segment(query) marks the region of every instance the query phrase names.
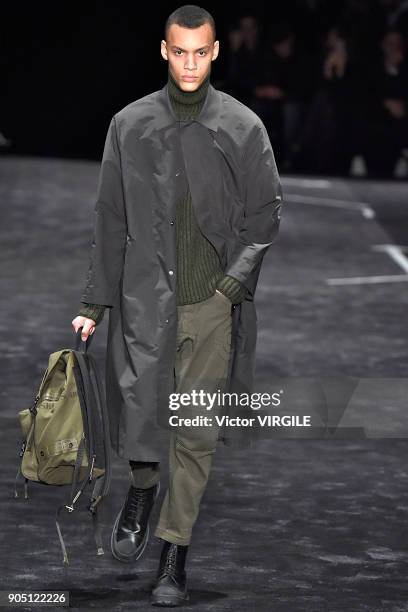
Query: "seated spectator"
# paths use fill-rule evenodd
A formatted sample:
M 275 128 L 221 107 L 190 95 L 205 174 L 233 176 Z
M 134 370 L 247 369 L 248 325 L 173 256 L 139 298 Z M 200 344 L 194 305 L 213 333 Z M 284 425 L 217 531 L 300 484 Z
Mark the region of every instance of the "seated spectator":
M 398 31 L 388 30 L 382 38 L 380 45 L 382 51 L 379 61 L 373 65 L 370 86 L 370 102 L 367 109 L 365 126 L 366 130 L 366 149 L 364 153 L 367 168 L 370 175 L 375 176 L 392 177 L 396 163 L 403 147 L 408 146 L 408 119 L 407 115 L 408 93 L 408 65 L 406 53 L 406 44 L 402 34 Z
M 380 6 L 382 7 L 384 14 L 384 23 L 388 30 L 396 30 L 400 32 L 405 40 L 405 44 L 408 44 L 408 0 L 380 0 Z
M 254 86 L 254 77 L 260 58 L 260 42 L 258 22 L 256 18 L 252 15 L 245 15 L 240 18 L 238 27 L 231 29 L 228 36 L 229 42 L 229 49 L 227 55 L 227 67 L 222 86 L 223 90 L 240 100 L 244 104 L 248 105 L 251 97 Z
M 323 46 L 320 62 L 320 80 L 310 105 L 308 114 L 305 119 L 302 133 L 301 144 L 300 163 L 304 171 L 347 176 L 350 172 L 352 159 L 355 155 L 363 153 L 365 132 L 363 126 L 366 120 L 367 107 L 370 96 L 367 90 L 367 82 L 369 78 L 368 63 L 358 55 L 354 41 L 343 27 L 334 26 L 327 33 Z
M 266 37 L 261 60 L 256 73 L 256 84 L 253 90 L 253 97 L 249 104 L 254 111 L 261 117 L 264 122 L 276 152 L 276 156 L 282 168 L 286 170 L 293 169 L 295 159 L 299 148 L 298 140 L 305 110 L 314 89 L 316 77 L 315 69 L 310 54 L 298 44 L 296 35 L 291 25 L 286 22 L 281 22 L 269 30 Z

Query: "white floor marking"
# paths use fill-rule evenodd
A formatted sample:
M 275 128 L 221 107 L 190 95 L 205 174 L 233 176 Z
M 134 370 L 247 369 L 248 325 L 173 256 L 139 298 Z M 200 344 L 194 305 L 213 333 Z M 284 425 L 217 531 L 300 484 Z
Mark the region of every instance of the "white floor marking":
M 363 202 L 342 200 L 332 198 L 309 196 L 293 194 L 283 194 L 283 201 L 285 201 L 331 207 L 338 208 L 360 212 L 364 218 L 371 219 L 375 218 L 375 211 L 370 206 Z
M 327 284 L 332 285 L 368 284 L 395 282 L 404 282 L 408 281 L 408 259 L 404 253 L 408 250 L 407 246 L 388 244 L 372 245 L 371 248 L 376 251 L 386 253 L 407 273 L 403 275 L 384 275 L 364 277 L 334 278 L 330 279 L 326 279 Z
M 291 177 L 282 177 L 281 181 L 283 185 L 294 185 L 302 187 L 306 187 L 324 189 L 328 189 L 332 187 L 331 181 L 322 179 L 303 179 Z
M 380 276 L 360 277 L 338 278 L 326 279 L 327 284 L 332 285 L 347 285 L 370 284 L 382 283 L 401 282 L 408 282 L 408 274 L 404 275 L 388 275 Z
M 408 247 L 399 245 L 387 244 L 382 245 L 374 245 L 371 247 L 373 250 L 385 252 L 406 272 L 408 273 L 408 259 L 404 252 L 408 251 Z

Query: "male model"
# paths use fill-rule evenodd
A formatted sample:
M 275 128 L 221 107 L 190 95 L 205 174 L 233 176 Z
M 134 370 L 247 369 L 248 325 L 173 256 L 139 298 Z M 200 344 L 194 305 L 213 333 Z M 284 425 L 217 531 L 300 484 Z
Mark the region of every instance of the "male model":
M 122 562 L 135 562 L 144 551 L 149 535 L 149 518 L 159 487 L 161 449 L 165 441 L 169 446 L 169 485 L 163 500 L 155 535 L 164 541 L 158 571 L 152 591 L 151 604 L 162 606 L 177 606 L 187 600 L 185 560 L 218 439 L 227 443 L 230 434 L 213 421 L 210 427 L 170 426 L 169 398 L 175 393 L 231 391 L 251 392 L 253 376 L 256 335 L 256 314 L 253 300 L 263 256 L 275 238 L 279 227 L 282 191 L 271 145 L 261 119 L 241 102 L 210 85 L 211 62 L 217 58 L 219 50 L 213 17 L 205 10 L 194 5 L 184 5 L 167 18 L 161 56 L 168 61 L 168 81 L 163 88 L 130 104 L 113 116 L 106 140 L 98 188 L 91 258 L 80 314 L 72 321 L 75 331 L 82 327 L 82 339 L 86 339 L 103 317 L 105 307 L 110 308 L 106 368 L 106 391 L 111 430 L 111 444 L 119 456 L 130 461 L 131 486 L 113 527 L 111 542 L 113 556 Z M 214 415 L 222 409 L 221 405 L 206 406 L 190 404 L 177 411 L 178 416 Z

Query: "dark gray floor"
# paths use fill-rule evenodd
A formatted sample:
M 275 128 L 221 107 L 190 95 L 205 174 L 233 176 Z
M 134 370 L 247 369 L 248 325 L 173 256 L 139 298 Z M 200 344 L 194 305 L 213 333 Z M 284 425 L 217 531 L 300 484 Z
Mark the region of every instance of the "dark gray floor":
M 408 611 L 408 533 L 407 529 L 408 503 L 407 440 L 397 436 L 389 439 L 262 439 L 249 451 L 218 450 L 189 553 L 188 572 L 191 601 L 186 610 L 306 612 Z M 30 500 L 12 498 L 20 439 L 16 413 L 29 405 L 51 351 L 74 346 L 71 325 L 85 280 L 98 167 L 95 163 L 2 157 L 1 162 L 1 352 L 1 431 L 2 509 L 0 590 L 70 590 L 71 609 L 148 610 L 149 584 L 155 573 L 160 545 L 153 537 L 143 558 L 135 568 L 120 564 L 109 555 L 110 529 L 127 488 L 127 462 L 115 458 L 111 492 L 102 513 L 106 555 L 96 557 L 88 515 L 81 504 L 77 516 L 62 521 L 72 565 L 63 569 L 54 520 L 55 506 L 61 502 L 61 491 L 32 484 Z M 274 380 L 281 378 L 347 376 L 387 380 L 407 378 L 407 324 L 408 282 L 350 285 L 328 285 L 327 278 L 404 275 L 402 268 L 386 254 L 372 249 L 372 245 L 407 244 L 408 212 L 407 184 L 339 180 L 311 180 L 283 177 L 285 201 L 280 236 L 265 260 L 256 300 L 259 320 L 257 390 L 271 391 Z M 105 320 L 94 337 L 92 349 L 102 369 L 107 325 Z M 361 211 L 360 202 L 366 202 L 378 216 L 369 219 Z

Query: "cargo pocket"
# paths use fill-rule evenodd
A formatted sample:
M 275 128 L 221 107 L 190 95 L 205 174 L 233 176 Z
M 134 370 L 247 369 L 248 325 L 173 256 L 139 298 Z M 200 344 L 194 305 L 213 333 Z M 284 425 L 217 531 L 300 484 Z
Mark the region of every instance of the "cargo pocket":
M 185 379 L 189 366 L 193 356 L 195 340 L 191 335 L 178 334 L 175 363 L 175 379 L 176 387 L 179 388 L 181 381 Z
M 80 441 L 77 437 L 72 437 L 58 440 L 47 446 L 43 445 L 39 445 L 38 454 L 39 465 L 38 472 L 39 478 L 46 483 L 56 485 L 70 484 L 72 481 L 77 454 Z M 84 449 L 78 480 L 83 480 L 87 473 L 88 460 L 86 450 Z
M 231 346 L 231 341 L 232 319 L 233 318 L 229 317 L 214 332 L 214 346 L 217 353 L 221 359 L 228 362 L 230 356 Z

